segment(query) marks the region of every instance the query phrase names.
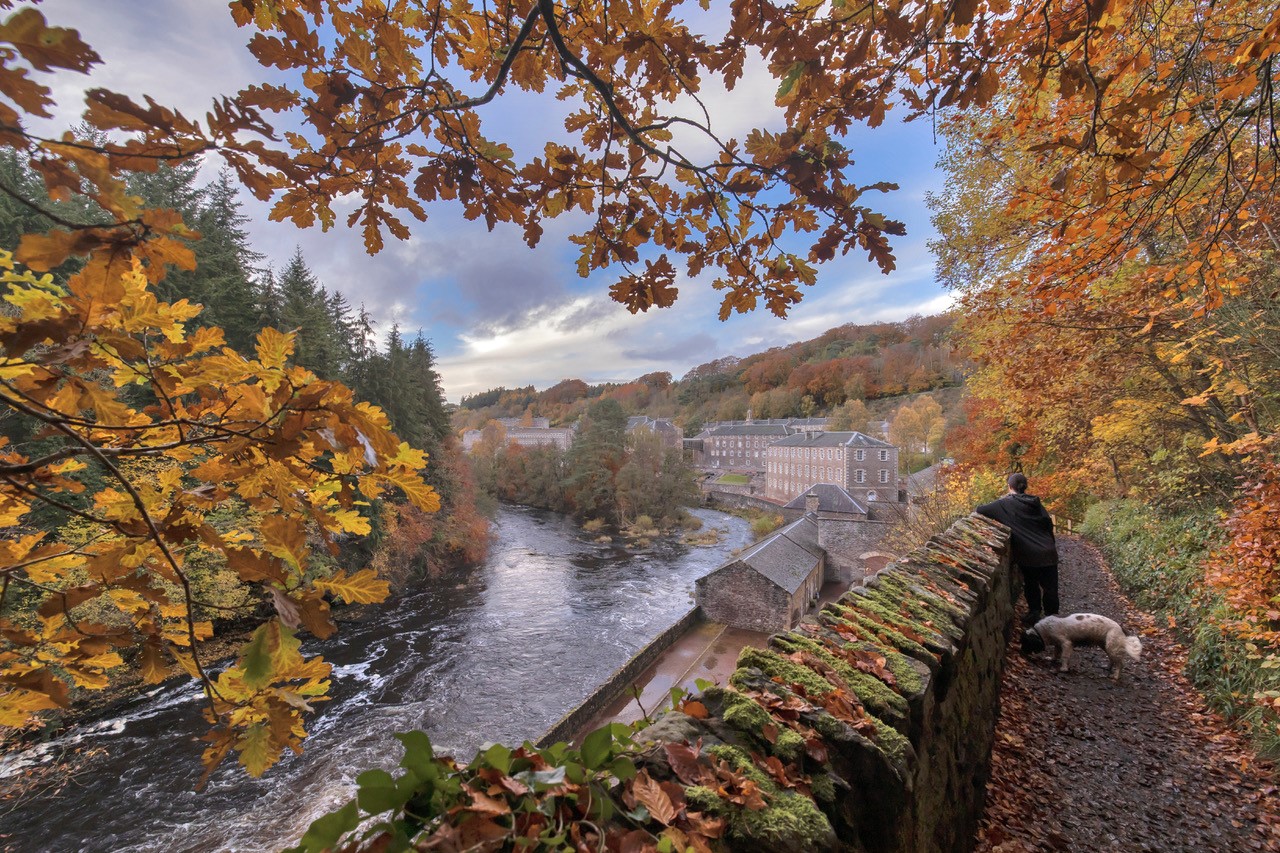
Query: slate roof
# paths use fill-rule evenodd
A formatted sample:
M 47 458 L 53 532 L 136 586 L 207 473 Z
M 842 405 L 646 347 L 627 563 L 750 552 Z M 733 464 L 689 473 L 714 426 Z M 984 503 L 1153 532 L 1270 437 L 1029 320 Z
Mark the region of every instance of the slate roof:
M 933 491 L 936 487 L 940 464 L 937 463 L 908 476 L 908 489 L 911 494 L 918 495 Z
M 815 427 L 824 427 L 829 419 L 824 417 L 794 418 L 755 418 L 750 421 L 740 420 L 718 421 L 708 423 L 708 428 L 729 427 L 748 425 L 760 426 L 764 425 L 775 426 L 786 426 L 797 428 L 802 426 Z
M 717 427 L 703 433 L 701 437 L 722 436 L 755 436 L 759 435 L 778 436 L 789 436 L 792 432 L 790 428 L 784 425 L 760 424 L 743 424 Z
M 770 447 L 834 447 L 838 446 L 893 449 L 895 446 L 859 432 L 841 432 L 797 433 L 774 443 Z
M 754 569 L 789 594 L 794 594 L 802 585 L 821 559 L 817 541 L 817 525 L 811 518 L 803 517 L 771 535 L 740 556 L 738 560 Z
M 806 495 L 815 494 L 819 497 L 819 511 L 852 514 L 867 514 L 867 508 L 861 504 L 844 489 L 837 485 L 831 484 L 816 484 L 785 505 L 785 508 L 798 509 L 806 509 Z

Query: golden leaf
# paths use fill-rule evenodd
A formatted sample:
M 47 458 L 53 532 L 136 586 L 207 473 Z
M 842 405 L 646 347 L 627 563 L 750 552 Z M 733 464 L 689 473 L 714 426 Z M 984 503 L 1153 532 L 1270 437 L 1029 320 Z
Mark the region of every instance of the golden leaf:
M 364 604 L 382 602 L 389 593 L 390 587 L 386 581 L 378 579 L 373 569 L 362 569 L 349 576 L 341 569 L 329 578 L 312 582 L 316 588 L 341 597 L 345 601 L 352 604 L 359 603 Z

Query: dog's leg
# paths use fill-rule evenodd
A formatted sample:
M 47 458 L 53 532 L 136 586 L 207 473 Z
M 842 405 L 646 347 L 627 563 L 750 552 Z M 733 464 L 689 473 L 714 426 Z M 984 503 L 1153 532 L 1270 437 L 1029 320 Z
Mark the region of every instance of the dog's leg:
M 1069 669 L 1069 660 L 1071 653 L 1073 647 L 1071 641 L 1064 638 L 1060 644 L 1060 661 L 1059 672 L 1067 672 Z
M 1120 680 L 1123 668 L 1124 660 L 1124 654 L 1110 657 L 1111 671 L 1111 679 L 1114 683 L 1118 684 Z

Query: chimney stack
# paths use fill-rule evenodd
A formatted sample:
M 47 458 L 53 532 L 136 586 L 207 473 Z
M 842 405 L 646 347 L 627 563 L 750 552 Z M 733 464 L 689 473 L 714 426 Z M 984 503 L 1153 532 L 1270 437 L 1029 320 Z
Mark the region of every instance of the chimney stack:
M 806 513 L 816 514 L 819 509 L 819 496 L 812 490 L 805 494 L 805 509 Z

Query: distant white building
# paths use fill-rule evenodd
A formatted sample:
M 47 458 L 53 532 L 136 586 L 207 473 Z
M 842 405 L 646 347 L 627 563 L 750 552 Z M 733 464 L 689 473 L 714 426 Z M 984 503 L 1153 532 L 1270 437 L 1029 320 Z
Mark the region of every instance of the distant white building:
M 532 425 L 522 425 L 519 419 L 498 419 L 498 423 L 503 426 L 507 444 L 515 444 L 525 447 L 554 446 L 566 451 L 572 443 L 575 430 L 571 428 L 552 428 L 548 426 Z M 482 437 L 483 431 L 479 429 L 469 429 L 462 434 L 463 450 L 469 452 Z M 533 419 L 544 424 L 550 423 L 546 418 Z

